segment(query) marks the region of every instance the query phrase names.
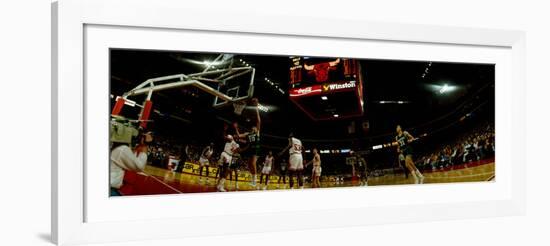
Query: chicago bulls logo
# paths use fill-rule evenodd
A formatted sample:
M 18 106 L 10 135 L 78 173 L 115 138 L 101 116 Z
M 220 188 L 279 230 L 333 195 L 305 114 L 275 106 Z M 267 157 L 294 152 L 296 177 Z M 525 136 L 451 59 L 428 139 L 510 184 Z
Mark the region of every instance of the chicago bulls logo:
M 337 66 L 340 61 L 340 59 L 339 58 L 334 61 L 330 62 L 326 62 L 313 65 L 310 65 L 304 64 L 304 68 L 310 72 L 308 73 L 311 73 L 315 75 L 316 82 L 324 82 L 328 80 L 329 76 L 329 71 L 332 70 L 336 69 L 336 64 Z

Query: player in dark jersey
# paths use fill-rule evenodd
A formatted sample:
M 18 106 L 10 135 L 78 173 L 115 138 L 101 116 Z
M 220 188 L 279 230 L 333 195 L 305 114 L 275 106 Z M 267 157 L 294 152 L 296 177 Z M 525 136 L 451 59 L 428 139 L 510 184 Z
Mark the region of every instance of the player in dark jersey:
M 277 184 L 277 188 L 281 188 L 280 187 L 281 178 L 283 181 L 283 188 L 287 189 L 286 188 L 286 177 L 287 173 L 288 165 L 285 159 L 286 158 L 280 158 L 279 171 L 279 178 Z
M 236 192 L 239 188 L 238 181 L 238 177 L 239 173 L 238 172 L 241 165 L 241 161 L 242 161 L 241 157 L 239 153 L 234 153 L 233 156 L 231 164 L 229 166 L 229 183 L 230 181 L 230 184 L 233 179 L 233 172 L 234 174 L 235 179 L 235 183 L 234 187 Z
M 363 186 L 367 186 L 368 184 L 368 178 L 367 163 L 365 159 L 359 153 L 355 153 L 356 157 L 357 166 L 360 176 L 360 184 Z
M 252 176 L 251 186 L 256 187 L 257 177 L 256 173 L 257 167 L 257 161 L 260 155 L 261 147 L 260 142 L 260 138 L 261 120 L 258 105 L 258 99 L 253 98 L 251 103 L 255 106 L 256 116 L 256 124 L 250 132 L 243 133 L 239 133 L 238 124 L 236 123 L 233 124 L 238 137 L 243 138 L 248 142 L 248 146 L 247 150 L 242 153 L 242 155 L 248 157 L 248 162 L 249 170 Z
M 400 125 L 397 125 L 396 129 L 397 135 L 395 139 L 397 143 L 397 154 L 402 153 L 405 158 L 405 164 L 409 170 L 414 179 L 416 184 L 420 184 L 424 182 L 424 177 L 420 171 L 416 167 L 412 158 L 413 154 L 412 148 L 410 143 L 416 139 L 410 134 L 406 131 L 403 131 Z
M 399 150 L 398 153 L 398 165 L 403 171 L 405 175 L 405 178 L 408 179 L 409 175 L 409 173 L 405 164 L 405 157 Z

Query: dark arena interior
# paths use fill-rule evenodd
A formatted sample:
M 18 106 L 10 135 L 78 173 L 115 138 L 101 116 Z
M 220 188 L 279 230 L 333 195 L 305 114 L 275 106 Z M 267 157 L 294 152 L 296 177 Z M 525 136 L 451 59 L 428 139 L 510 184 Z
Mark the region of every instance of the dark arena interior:
M 476 64 L 441 62 L 309 57 L 169 51 L 110 49 L 110 96 L 111 132 L 115 123 L 143 132 L 153 131 L 153 141 L 147 145 L 147 165 L 141 170 L 124 170 L 123 186 L 116 187 L 119 195 L 139 195 L 214 192 L 219 190 L 219 159 L 228 134 L 237 137 L 235 127 L 241 132 L 249 132 L 257 123 L 257 111 L 260 117 L 260 148 L 257 164 L 257 185 L 252 184 L 254 178 L 249 169 L 247 155 L 232 160 L 241 163 L 222 186 L 227 191 L 290 189 L 288 175 L 281 171 L 281 165 L 287 165 L 290 156 L 285 148 L 289 143 L 289 134 L 300 140 L 303 146 L 303 159 L 306 164 L 313 160 L 313 148 L 317 149 L 321 160 L 320 188 L 407 184 L 493 181 L 495 177 L 494 153 L 495 149 L 495 66 L 491 64 Z M 213 153 L 208 159 L 208 175 L 199 165 L 203 149 L 213 142 Z M 313 165 L 305 165 L 302 176 L 305 189 L 313 188 Z M 274 159 L 269 176 L 261 175 L 265 156 L 269 151 L 273 152 Z M 396 140 L 397 124 L 410 135 L 406 145 L 400 145 Z M 410 149 L 410 155 L 397 153 L 399 145 Z M 406 160 L 410 158 L 420 174 L 410 170 Z M 138 145 L 134 134 L 132 140 L 124 142 L 132 148 Z M 246 148 L 247 142 L 239 138 L 241 148 Z M 111 150 L 117 145 L 111 142 Z M 296 181 L 293 188 L 299 188 Z

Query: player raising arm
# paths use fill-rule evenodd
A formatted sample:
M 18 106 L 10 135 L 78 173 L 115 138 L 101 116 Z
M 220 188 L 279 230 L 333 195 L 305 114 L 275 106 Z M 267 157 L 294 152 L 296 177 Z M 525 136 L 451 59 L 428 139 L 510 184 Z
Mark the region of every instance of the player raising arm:
M 217 190 L 223 192 L 225 192 L 224 186 L 227 175 L 227 172 L 229 165 L 232 161 L 233 156 L 238 152 L 239 146 L 234 140 L 234 139 L 231 135 L 227 135 L 225 138 L 226 143 L 225 144 L 223 152 L 221 154 L 220 159 L 221 167 L 220 176 L 218 181 Z
M 255 187 L 257 178 L 257 161 L 260 155 L 261 151 L 260 139 L 261 119 L 258 107 L 258 99 L 253 98 L 251 103 L 255 106 L 256 116 L 256 124 L 250 132 L 240 133 L 238 128 L 238 124 L 234 123 L 233 125 L 237 134 L 238 138 L 244 138 L 248 142 L 248 146 L 247 150 L 242 153 L 243 157 L 248 156 L 249 161 L 248 164 L 250 172 L 252 176 L 251 186 Z
M 410 143 L 416 139 L 406 131 L 403 131 L 400 125 L 397 125 L 396 129 L 397 135 L 395 139 L 397 143 L 397 154 L 402 153 L 405 158 L 405 165 L 409 170 L 414 179 L 416 184 L 423 183 L 424 177 L 420 171 L 416 167 L 412 158 L 413 154 L 412 149 Z

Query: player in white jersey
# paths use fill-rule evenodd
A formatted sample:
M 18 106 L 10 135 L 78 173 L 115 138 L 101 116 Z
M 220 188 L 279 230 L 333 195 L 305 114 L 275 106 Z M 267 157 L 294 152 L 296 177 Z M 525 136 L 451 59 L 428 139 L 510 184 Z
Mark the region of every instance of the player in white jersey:
M 293 179 L 295 175 L 298 180 L 299 188 L 303 190 L 303 179 L 302 174 L 304 166 L 302 153 L 303 147 L 301 141 L 293 136 L 293 134 L 289 134 L 289 143 L 287 147 L 283 151 L 284 153 L 288 148 L 289 154 L 289 180 L 290 188 L 293 189 L 294 182 Z
M 217 188 L 218 191 L 225 192 L 224 186 L 227 174 L 227 170 L 229 165 L 232 161 L 233 155 L 237 153 L 239 148 L 239 144 L 236 143 L 231 135 L 227 135 L 225 138 L 226 142 L 224 148 L 224 149 L 220 156 L 221 169 L 220 173 L 220 177 L 218 181 Z
M 262 184 L 264 176 L 265 176 L 265 183 L 263 189 L 264 190 L 266 190 L 268 185 L 270 174 L 272 173 L 273 169 L 273 163 L 274 159 L 272 151 L 269 151 L 267 156 L 265 158 L 263 163 L 263 167 L 260 179 L 260 184 Z
M 199 183 L 202 179 L 202 174 L 203 168 L 206 168 L 206 183 L 208 183 L 209 171 L 209 164 L 211 157 L 213 153 L 213 149 L 214 145 L 213 143 L 209 143 L 211 144 L 204 148 L 199 159 L 200 168 L 199 169 Z
M 305 165 L 307 166 L 312 163 L 313 163 L 312 174 L 312 188 L 319 188 L 320 186 L 321 166 L 321 160 L 320 155 L 316 147 L 313 150 L 313 154 L 314 156 L 312 160 Z

